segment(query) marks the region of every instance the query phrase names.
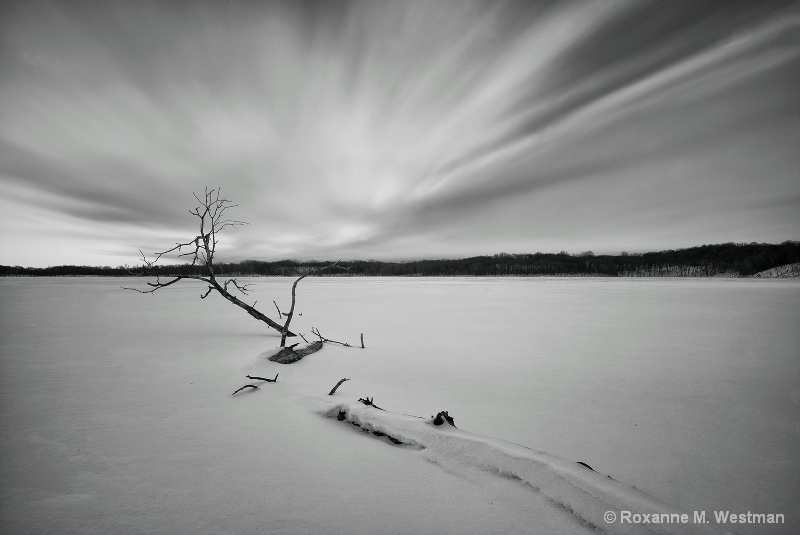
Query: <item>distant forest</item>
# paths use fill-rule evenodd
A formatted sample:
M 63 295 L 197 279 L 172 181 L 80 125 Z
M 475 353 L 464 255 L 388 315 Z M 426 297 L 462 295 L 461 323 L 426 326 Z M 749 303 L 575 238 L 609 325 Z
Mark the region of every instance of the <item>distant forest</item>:
M 645 277 L 673 276 L 707 277 L 711 276 L 746 277 L 777 267 L 800 262 L 800 241 L 787 241 L 780 244 L 730 243 L 639 254 L 623 252 L 619 255 L 595 255 L 591 250 L 577 254 L 557 253 L 512 254 L 508 253 L 459 259 L 422 260 L 398 262 L 385 262 L 374 260 L 343 261 L 339 263 L 350 270 L 333 273 L 326 276 L 582 276 Z M 286 260 L 272 262 L 251 260 L 236 263 L 216 263 L 220 274 L 232 276 L 298 276 L 330 262 Z M 68 265 L 43 268 L 33 268 L 17 266 L 0 266 L 0 276 L 129 276 L 142 272 L 144 268 L 75 266 Z M 147 275 L 175 276 L 202 273 L 198 266 L 184 265 L 161 265 L 147 271 Z

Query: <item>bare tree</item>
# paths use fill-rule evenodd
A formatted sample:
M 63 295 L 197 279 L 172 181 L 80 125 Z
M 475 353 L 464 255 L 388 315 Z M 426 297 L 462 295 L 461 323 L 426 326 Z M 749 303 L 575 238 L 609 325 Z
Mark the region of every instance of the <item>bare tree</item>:
M 200 233 L 190 241 L 183 243 L 177 243 L 174 247 L 155 254 L 155 258 L 151 261 L 140 251 L 144 265 L 143 275 L 154 275 L 157 281 L 147 283 L 152 289 L 146 290 L 127 288 L 138 292 L 151 294 L 161 289 L 172 285 L 184 279 L 198 280 L 207 284 L 207 290 L 200 298 L 206 298 L 212 291 L 216 291 L 227 300 L 243 309 L 251 316 L 282 333 L 281 344 L 284 347 L 286 336 L 297 336 L 288 329 L 294 307 L 294 298 L 295 288 L 300 279 L 296 280 L 292 290 L 292 307 L 284 325 L 279 324 L 255 308 L 234 295 L 229 290 L 230 285 L 243 295 L 249 295 L 248 284 L 240 284 L 234 277 L 221 281 L 217 278 L 219 274 L 214 263 L 219 233 L 228 228 L 235 229 L 248 223 L 238 220 L 226 218 L 226 211 L 237 206 L 225 197 L 221 196 L 219 189 L 206 189 L 203 197 L 193 194 L 199 205 L 189 212 L 199 219 Z M 203 273 L 173 276 L 163 282 L 154 265 L 164 256 L 177 253 L 179 258 L 186 257 L 191 259 L 191 265 L 201 267 Z

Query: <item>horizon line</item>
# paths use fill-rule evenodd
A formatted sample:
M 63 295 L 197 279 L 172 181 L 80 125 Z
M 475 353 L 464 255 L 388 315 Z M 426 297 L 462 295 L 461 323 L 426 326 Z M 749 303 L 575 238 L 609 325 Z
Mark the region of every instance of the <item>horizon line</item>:
M 430 261 L 443 261 L 465 260 L 484 257 L 492 257 L 504 255 L 512 256 L 527 255 L 548 255 L 578 257 L 582 256 L 599 257 L 612 257 L 641 256 L 649 254 L 684 251 L 706 247 L 725 246 L 723 245 L 744 246 L 754 245 L 763 246 L 777 246 L 789 244 L 800 244 L 800 240 L 793 240 L 789 239 L 778 243 L 760 242 L 729 242 L 705 244 L 673 249 L 665 249 L 656 251 L 634 252 L 621 251 L 617 254 L 596 254 L 589 250 L 576 253 L 570 253 L 564 250 L 557 252 L 514 253 L 504 252 L 461 257 L 418 258 L 414 259 L 383 260 L 371 259 L 340 259 L 336 262 L 372 262 L 385 264 L 423 262 Z M 44 267 L 28 266 L 5 264 L 0 264 L 0 267 L 7 267 L 29 269 L 48 269 L 64 267 L 107 268 L 115 269 L 128 268 L 128 264 L 114 266 L 106 265 L 66 264 L 51 265 Z M 286 258 L 275 260 L 261 260 L 248 258 L 237 261 L 222 261 L 214 263 L 221 264 L 240 264 L 246 262 L 276 263 L 283 262 L 308 263 L 327 263 L 332 261 L 328 260 Z M 180 263 L 170 262 L 166 261 L 160 266 L 192 264 L 188 262 Z

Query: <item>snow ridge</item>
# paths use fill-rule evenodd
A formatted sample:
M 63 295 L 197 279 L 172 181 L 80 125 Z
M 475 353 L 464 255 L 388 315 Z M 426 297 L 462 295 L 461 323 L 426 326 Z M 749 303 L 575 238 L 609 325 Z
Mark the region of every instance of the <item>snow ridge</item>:
M 385 437 L 391 442 L 396 445 L 402 445 L 417 449 L 423 449 L 426 447 L 419 443 L 414 439 L 394 430 L 390 430 L 385 427 L 367 419 L 360 417 L 358 413 L 350 410 L 350 407 L 344 404 L 340 404 L 329 410 L 324 412 L 323 416 L 330 417 L 335 417 L 340 421 L 345 421 L 359 428 L 363 431 L 381 437 Z
M 354 425 L 366 432 L 386 437 L 393 443 L 417 450 L 432 465 L 458 477 L 472 481 L 494 476 L 519 484 L 532 493 L 531 499 L 550 511 L 571 517 L 570 523 L 589 532 L 638 533 L 654 534 L 669 533 L 714 533 L 714 528 L 708 525 L 669 523 L 624 524 L 605 522 L 604 514 L 608 512 L 630 511 L 641 514 L 677 514 L 684 513 L 638 490 L 599 473 L 583 465 L 498 439 L 477 435 L 446 424 L 435 426 L 432 418 L 426 419 L 392 413 L 357 403 L 332 403 L 323 401 L 316 413 Z

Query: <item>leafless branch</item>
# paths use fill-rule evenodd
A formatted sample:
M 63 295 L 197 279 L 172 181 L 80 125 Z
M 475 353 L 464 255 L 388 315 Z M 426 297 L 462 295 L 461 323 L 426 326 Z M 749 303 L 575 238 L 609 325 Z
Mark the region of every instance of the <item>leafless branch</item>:
M 350 344 L 337 341 L 326 338 L 322 336 L 318 329 L 313 328 L 312 326 L 312 333 L 319 337 L 321 341 L 325 342 L 338 344 L 342 345 L 346 347 L 352 347 Z
M 285 339 L 287 335 L 289 326 L 294 314 L 296 299 L 296 289 L 299 282 L 306 277 L 314 275 L 324 270 L 339 267 L 340 269 L 349 270 L 349 268 L 338 266 L 339 260 L 337 262 L 315 269 L 301 276 L 294 281 L 291 291 L 291 305 L 288 314 L 285 314 L 286 318 L 282 332 L 281 346 L 285 345 Z
M 134 291 L 145 294 L 151 294 L 162 288 L 167 287 L 181 280 L 188 279 L 199 280 L 210 284 L 212 280 L 201 276 L 188 275 L 184 276 L 177 276 L 166 282 L 161 282 L 161 277 L 157 276 L 155 283 L 149 282 L 146 284 L 153 289 L 148 290 L 144 290 L 128 287 L 121 287 L 124 289 Z
M 231 395 L 234 395 L 239 392 L 245 389 L 250 388 L 254 389 L 258 389 L 258 386 L 250 384 L 246 385 L 245 385 L 234 391 Z
M 373 403 L 374 398 L 371 398 L 368 397 L 364 398 L 359 398 L 358 402 L 359 401 L 368 406 L 371 406 L 379 410 L 385 411 L 385 409 L 383 409 L 377 406 Z
M 233 284 L 243 295 L 247 295 L 251 291 L 248 287 L 253 285 L 249 284 L 242 284 L 240 285 L 236 279 L 228 279 L 223 285 L 223 287 L 227 292 L 228 284 Z

